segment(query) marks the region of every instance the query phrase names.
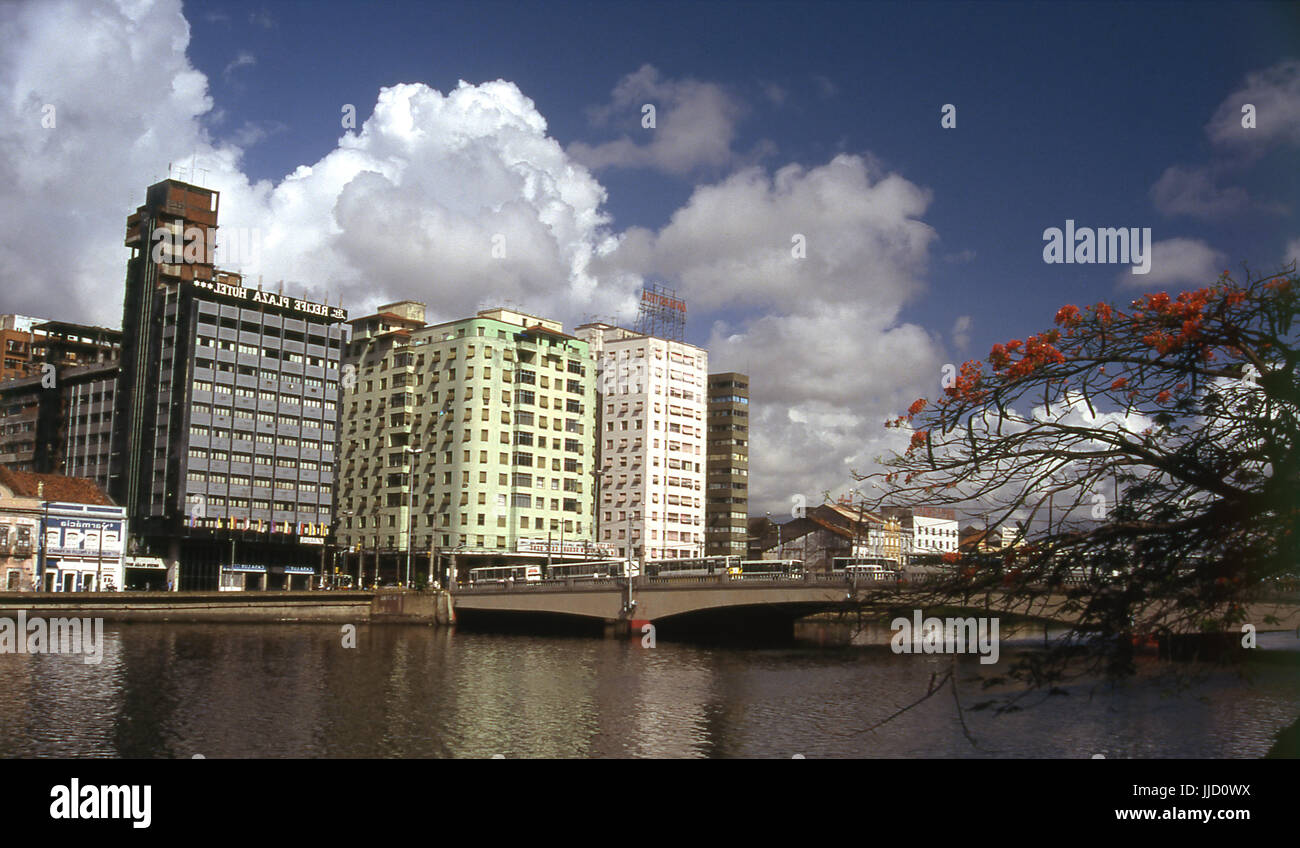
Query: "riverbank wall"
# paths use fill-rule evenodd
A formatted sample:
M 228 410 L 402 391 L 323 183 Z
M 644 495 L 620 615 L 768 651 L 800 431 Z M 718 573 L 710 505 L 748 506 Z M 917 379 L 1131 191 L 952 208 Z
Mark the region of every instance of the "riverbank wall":
M 231 623 L 301 622 L 447 625 L 451 618 L 450 597 L 443 591 L 389 590 L 367 591 L 170 592 L 56 593 L 0 592 L 0 616 L 11 617 L 22 609 L 30 616 L 102 618 L 107 621 L 132 622 L 154 622 L 161 621 Z

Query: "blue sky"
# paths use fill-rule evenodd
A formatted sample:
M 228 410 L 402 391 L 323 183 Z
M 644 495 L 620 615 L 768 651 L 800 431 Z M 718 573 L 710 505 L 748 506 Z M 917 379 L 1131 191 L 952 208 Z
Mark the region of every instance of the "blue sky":
M 511 80 L 534 101 L 560 143 L 601 139 L 586 117 L 589 106 L 606 101 L 616 80 L 648 63 L 673 78 L 689 77 L 728 86 L 751 110 L 738 124 L 737 150 L 773 143 L 766 165 L 820 164 L 838 152 L 871 152 L 887 166 L 935 193 L 925 220 L 939 232 L 939 255 L 976 254 L 970 262 L 933 262 L 928 293 L 911 304 L 904 317 L 946 328 L 962 313 L 974 317 L 970 353 L 983 354 L 993 342 L 1045 327 L 1060 304 L 1115 297 L 1115 267 L 1043 266 L 1042 230 L 1072 217 L 1082 226 L 1152 226 L 1154 239 L 1182 237 L 1206 240 L 1233 263 L 1273 264 L 1300 230 L 1292 204 L 1300 195 L 1296 150 L 1280 150 L 1235 177 L 1254 198 L 1289 205 L 1285 212 L 1254 209 L 1213 221 L 1164 216 L 1154 208 L 1148 191 L 1170 164 L 1208 162 L 1214 157 L 1203 128 L 1218 105 L 1252 71 L 1300 55 L 1300 13 L 1293 4 L 1219 3 L 391 3 L 367 12 L 350 3 L 310 3 L 186 4 L 194 30 L 190 58 L 208 77 L 229 126 L 276 121 L 285 127 L 248 151 L 245 173 L 272 181 L 331 150 L 340 134 L 332 117 L 344 101 L 366 110 L 381 86 L 418 80 L 444 92 L 459 81 Z M 602 174 L 615 226 L 662 226 L 699 180 L 716 179 L 724 169 L 704 168 L 677 178 L 642 169 Z M 946 103 L 957 105 L 957 129 L 941 130 L 939 108 Z M 256 56 L 256 64 L 221 73 L 243 51 Z M 779 105 L 764 94 L 769 84 L 787 92 Z M 691 327 L 698 342 L 707 338 L 706 327 Z
M 1300 252 L 1300 12 L 1295 3 L 385 3 L 183 3 L 179 0 L 49 0 L 0 6 L 0 99 L 9 112 L 0 128 L 1 276 L 7 281 L 0 311 L 118 325 L 123 267 L 122 222 L 171 163 L 198 166 L 194 179 L 222 192 L 222 239 L 261 246 L 226 266 L 360 313 L 387 299 L 424 299 L 437 320 L 507 301 L 573 325 L 592 315 L 631 321 L 639 286 L 652 280 L 676 287 L 690 304 L 688 339 L 709 349 L 712 368 L 752 374 L 754 511 L 839 490 L 907 435 L 880 428 L 919 395 L 935 396 L 944 365 L 985 356 L 993 343 L 1047 329 L 1058 307 L 1203 284 L 1244 261 L 1268 270 Z M 1150 227 L 1155 259 L 1146 277 L 1117 264 L 1045 265 L 1043 232 L 1070 219 L 1082 227 Z M 1256 128 L 1241 127 L 1242 103 L 1255 103 Z M 640 126 L 643 104 L 656 105 L 656 128 Z M 940 126 L 942 105 L 956 106 L 956 128 Z M 356 106 L 356 128 L 342 127 L 343 104 Z M 805 237 L 806 257 L 790 253 L 794 236 Z M 488 253 L 499 235 L 509 256 Z

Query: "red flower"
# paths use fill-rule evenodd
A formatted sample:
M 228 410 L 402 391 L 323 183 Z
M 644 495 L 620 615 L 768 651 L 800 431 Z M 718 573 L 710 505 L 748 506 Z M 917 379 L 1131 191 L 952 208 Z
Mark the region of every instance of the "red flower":
M 1161 404 L 1167 403 L 1171 397 L 1171 393 L 1167 390 L 1165 390 L 1160 392 L 1157 396 L 1157 402 Z
M 1121 390 L 1127 386 L 1127 379 L 1122 377 L 1118 378 L 1112 383 L 1111 388 L 1113 390 Z
M 1148 295 L 1146 299 L 1146 304 L 1147 308 L 1157 311 L 1162 311 L 1169 307 L 1170 301 L 1169 295 L 1164 292 L 1157 294 Z
M 1071 327 L 1077 326 L 1081 320 L 1079 311 L 1077 307 L 1072 305 L 1062 306 L 1055 318 L 1055 323 L 1062 326 Z
M 926 404 L 926 400 L 923 398 L 916 400 L 909 408 L 908 413 L 909 417 L 914 416 L 922 411 Z

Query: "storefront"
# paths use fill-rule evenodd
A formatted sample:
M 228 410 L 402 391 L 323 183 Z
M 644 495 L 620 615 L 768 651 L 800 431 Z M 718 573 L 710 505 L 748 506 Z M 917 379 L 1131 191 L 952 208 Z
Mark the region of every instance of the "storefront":
M 228 564 L 221 567 L 219 591 L 241 591 L 265 588 L 266 582 L 267 570 L 265 566 L 253 564 Z
M 312 588 L 312 583 L 316 570 L 311 566 L 266 566 L 251 564 L 229 564 L 221 566 L 220 591 L 277 590 L 307 590 Z
M 124 565 L 124 579 L 123 588 L 131 590 L 166 591 L 172 588 L 166 561 L 159 557 L 126 557 Z
M 57 502 L 50 502 L 45 506 L 43 518 L 44 542 L 41 584 L 45 591 L 60 592 L 119 591 L 124 585 L 123 560 L 126 525 L 125 510 L 119 507 Z

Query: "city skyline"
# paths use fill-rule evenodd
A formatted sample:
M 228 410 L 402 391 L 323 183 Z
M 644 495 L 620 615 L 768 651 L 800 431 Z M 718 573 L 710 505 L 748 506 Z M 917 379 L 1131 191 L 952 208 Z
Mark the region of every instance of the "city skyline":
M 42 315 L 61 305 L 61 319 L 115 327 L 121 215 L 171 165 L 226 198 L 222 241 L 246 280 L 362 314 L 381 302 L 421 299 L 436 322 L 501 304 L 575 324 L 612 318 L 629 325 L 643 284 L 667 283 L 691 306 L 686 340 L 709 350 L 714 369 L 749 373 L 755 384 L 754 509 L 775 511 L 851 488 L 849 473 L 906 446 L 906 436 L 879 426 L 917 398 L 938 393 L 946 367 L 984 356 L 991 344 L 1049 327 L 1060 306 L 1204 284 L 1243 261 L 1268 268 L 1297 253 L 1295 152 L 1300 118 L 1300 62 L 1286 36 L 1296 25 L 1283 4 L 1256 4 L 1252 15 L 1213 5 L 1190 17 L 1167 5 L 945 4 L 939 23 L 894 4 L 782 4 L 671 6 L 664 16 L 589 14 L 570 4 L 478 16 L 459 3 L 355 17 L 346 6 L 237 3 L 200 9 L 162 0 L 121 9 L 110 3 L 17 4 L 0 12 L 15 49 L 0 71 L 0 86 L 18 111 L 0 139 L 13 178 L 0 188 L 16 239 L 0 257 L 0 275 L 15 280 L 41 276 L 49 285 L 10 287 L 5 312 Z M 1121 264 L 1045 263 L 1044 232 L 1148 229 L 1146 275 Z M 531 37 L 551 16 L 589 47 L 583 62 L 547 62 L 555 48 Z M 93 34 L 75 47 L 60 35 L 72 25 Z M 1253 128 L 1241 126 L 1245 102 L 1259 110 Z M 1184 45 L 1215 42 L 1212 58 Z

